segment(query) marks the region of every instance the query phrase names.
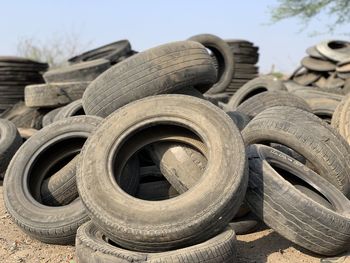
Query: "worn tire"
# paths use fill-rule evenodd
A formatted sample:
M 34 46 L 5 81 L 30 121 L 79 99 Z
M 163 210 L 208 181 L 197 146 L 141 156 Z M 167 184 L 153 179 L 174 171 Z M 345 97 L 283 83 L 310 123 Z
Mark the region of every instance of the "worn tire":
M 350 171 L 348 168 L 350 161 L 350 146 L 339 134 L 336 130 L 313 114 L 300 109 L 284 106 L 280 106 L 268 109 L 257 115 L 246 127 L 242 133 L 244 140 L 247 145 L 259 143 L 278 143 L 288 147 L 305 157 L 312 167 L 317 168 L 316 172 L 333 184 L 346 195 L 350 197 Z
M 161 172 L 168 181 L 180 194 L 185 192 L 194 186 L 201 178 L 207 166 L 207 148 L 201 141 L 195 138 L 188 137 L 184 139 L 188 141 L 189 144 L 172 142 L 159 142 L 151 145 L 151 156 L 156 164 L 158 164 Z
M 309 89 L 302 89 L 296 90 L 292 93 L 303 99 L 307 102 L 310 107 L 312 112 L 320 118 L 330 124 L 334 112 L 336 108 L 342 99 L 343 97 L 342 95 L 329 93 L 321 91 L 315 90 L 313 88 Z
M 59 169 L 75 155 L 79 152 L 85 140 L 100 123 L 101 119 L 97 117 L 89 116 L 83 116 L 62 120 L 42 129 L 27 140 L 17 152 L 13 158 L 7 170 L 4 182 L 4 200 L 5 206 L 8 212 L 17 225 L 28 235 L 46 243 L 61 244 L 69 244 L 73 243 L 78 226 L 87 221 L 88 217 L 82 202 L 78 199 L 68 205 L 55 207 L 50 207 L 46 206 L 41 203 L 41 184 L 45 177 L 50 176 L 54 171 Z
M 306 101 L 301 98 L 286 91 L 267 91 L 256 95 L 248 99 L 238 106 L 236 109 L 237 112 L 240 112 L 250 117 L 250 118 L 254 118 L 258 114 L 263 111 L 269 108 L 277 106 L 287 106 L 299 108 L 307 111 L 311 112 L 311 108 L 309 106 Z
M 231 83 L 234 71 L 234 58 L 230 46 L 222 39 L 214 35 L 208 34 L 202 34 L 193 36 L 188 40 L 199 42 L 204 46 L 212 51 L 215 57 L 218 64 L 218 81 L 206 92 L 209 94 L 215 94 L 219 93 L 224 92 L 229 85 Z
M 124 247 L 140 251 L 166 251 L 199 243 L 212 237 L 222 231 L 237 211 L 243 199 L 247 181 L 246 171 L 247 167 L 244 144 L 239 131 L 230 118 L 221 110 L 205 100 L 183 95 L 159 95 L 131 103 L 120 109 L 107 118 L 85 145 L 82 151 L 82 162 L 78 165 L 77 182 L 80 196 L 86 207 L 92 221 L 107 233 L 112 240 Z M 175 128 L 188 134 L 190 130 L 196 133 L 201 138 L 205 138 L 205 144 L 211 157 L 201 180 L 187 193 L 171 199 L 158 202 L 143 201 L 124 194 L 109 174 L 119 175 L 123 162 L 139 148 L 133 146 L 139 137 L 146 146 L 156 141 L 160 141 L 166 128 L 174 132 Z M 113 155 L 118 161 L 118 165 L 112 172 L 107 164 L 112 160 L 107 157 Z M 119 147 L 127 141 L 127 147 Z M 94 176 L 98 170 L 99 177 Z M 170 126 L 163 125 L 171 123 Z M 153 141 L 149 138 L 154 137 Z
M 346 95 L 348 96 L 345 96 L 336 109 L 334 113 L 334 117 L 332 120 L 332 126 L 336 128 L 346 141 L 350 144 L 350 95 Z
M 83 62 L 51 70 L 50 70 L 43 74 L 46 83 L 55 83 L 78 82 L 83 82 L 92 81 L 111 66 L 111 62 L 105 59 L 98 59 L 90 61 Z
M 90 82 L 68 82 L 66 83 L 58 83 L 30 85 L 25 87 L 25 100 L 26 106 L 31 107 L 44 107 L 53 108 L 62 106 L 70 103 L 76 100 L 81 99 L 86 88 Z
M 42 127 L 45 127 L 49 125 L 54 122 L 54 119 L 55 117 L 58 113 L 63 107 L 59 107 L 59 108 L 54 109 L 50 111 L 43 116 L 42 123 Z
M 80 99 L 75 101 L 74 101 L 60 109 L 53 119 L 53 121 L 57 121 L 62 119 L 74 116 L 85 115 L 85 113 L 82 104 L 82 100 Z
M 192 86 L 204 93 L 216 80 L 216 73 L 215 68 L 204 46 L 196 42 L 190 41 L 183 41 L 166 44 L 156 47 L 137 54 L 115 65 L 105 72 L 89 85 L 84 94 L 83 99 L 83 106 L 86 114 L 105 117 L 124 105 L 136 100 L 149 96 L 158 94 L 173 93 L 177 90 L 185 87 Z
M 3 175 L 3 174 L 6 170 L 12 158 L 21 145 L 22 143 L 22 139 L 19 133 L 18 132 L 16 127 L 12 122 L 5 119 L 0 119 L 0 176 L 2 179 Z
M 108 237 L 101 232 L 91 221 L 79 227 L 76 240 L 76 255 L 79 263 L 107 263 L 114 262 L 119 263 L 138 262 L 161 263 L 171 263 L 175 262 L 182 263 L 228 263 L 235 262 L 236 258 L 236 238 L 235 233 L 231 228 L 227 228 L 220 234 L 202 243 L 201 243 L 181 249 L 159 253 L 145 253 L 132 251 L 124 249 L 109 243 Z
M 327 255 L 336 255 L 348 249 L 348 245 L 350 241 L 350 202 L 339 190 L 326 180 L 297 161 L 278 151 L 269 147 L 262 145 L 252 145 L 249 150 L 249 185 L 246 196 L 246 199 L 253 212 L 269 226 L 284 237 L 300 246 L 318 254 Z M 332 206 L 332 210 L 324 206 L 315 201 L 294 187 L 295 180 L 301 181 L 316 191 L 320 192 L 328 201 Z M 283 169 L 280 171 L 275 169 L 277 168 Z M 288 171 L 288 175 L 283 174 Z
M 227 109 L 231 111 L 234 111 L 241 104 L 248 99 L 262 92 L 268 91 L 285 90 L 286 90 L 286 88 L 283 83 L 282 81 L 278 80 L 271 76 L 261 76 L 249 81 L 236 91 L 236 93 L 232 96 L 227 105 Z
M 93 49 L 68 59 L 68 61 L 72 64 L 89 61 L 103 58 L 104 59 L 108 60 L 113 64 L 117 62 L 119 58 L 128 54 L 131 50 L 131 46 L 129 41 L 127 40 L 120 40 L 115 42 Z

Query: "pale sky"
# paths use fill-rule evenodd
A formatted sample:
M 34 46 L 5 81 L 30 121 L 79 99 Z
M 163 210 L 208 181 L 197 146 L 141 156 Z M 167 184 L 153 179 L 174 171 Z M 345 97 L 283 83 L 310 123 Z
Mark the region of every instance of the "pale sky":
M 187 39 L 193 35 L 201 33 L 211 33 L 223 38 L 248 39 L 260 47 L 260 68 L 263 73 L 268 72 L 273 64 L 280 71 L 287 73 L 294 69 L 305 54 L 305 49 L 309 46 L 317 43 L 322 40 L 331 38 L 346 39 L 344 35 L 333 35 L 327 34 L 310 37 L 310 33 L 317 30 L 321 32 L 328 19 L 327 15 L 323 15 L 305 30 L 300 32 L 301 26 L 298 20 L 294 19 L 285 20 L 277 24 L 269 25 L 269 8 L 277 4 L 276 0 L 260 1 L 227 1 L 219 0 L 213 1 L 205 0 L 197 1 L 179 0 L 175 1 L 155 0 L 140 1 L 132 0 L 127 1 L 111 0 L 71 0 L 49 1 L 30 0 L 25 1 L 13 0 L 1 2 L 0 30 L 1 35 L 0 48 L 0 55 L 15 55 L 17 51 L 17 44 L 20 38 L 32 38 L 44 41 L 66 32 L 78 32 L 82 43 L 92 43 L 89 47 L 94 47 L 125 38 L 129 39 L 134 50 L 140 51 L 167 42 Z M 344 27 L 335 32 L 344 32 Z

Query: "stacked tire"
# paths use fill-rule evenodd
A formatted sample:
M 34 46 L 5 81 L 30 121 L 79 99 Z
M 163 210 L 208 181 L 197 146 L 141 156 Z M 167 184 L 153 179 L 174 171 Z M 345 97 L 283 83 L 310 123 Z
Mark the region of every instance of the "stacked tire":
M 18 57 L 10 57 L 2 56 L 0 59 L 0 113 L 4 111 L 20 101 L 23 101 L 24 97 L 24 89 L 26 85 L 43 82 L 42 73 L 46 71 L 48 67 L 47 63 L 42 63 L 27 59 Z

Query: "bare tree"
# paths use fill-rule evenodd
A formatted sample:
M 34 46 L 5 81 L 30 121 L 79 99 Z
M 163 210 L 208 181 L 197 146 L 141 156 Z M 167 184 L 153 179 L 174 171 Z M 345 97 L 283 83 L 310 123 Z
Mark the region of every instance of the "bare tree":
M 70 32 L 72 33 L 65 33 L 55 34 L 50 38 L 43 41 L 38 39 L 34 37 L 23 37 L 18 41 L 17 48 L 17 55 L 39 61 L 46 62 L 52 67 L 58 67 L 63 65 L 67 63 L 67 59 L 85 50 L 91 46 L 91 41 L 83 43 L 79 34 Z

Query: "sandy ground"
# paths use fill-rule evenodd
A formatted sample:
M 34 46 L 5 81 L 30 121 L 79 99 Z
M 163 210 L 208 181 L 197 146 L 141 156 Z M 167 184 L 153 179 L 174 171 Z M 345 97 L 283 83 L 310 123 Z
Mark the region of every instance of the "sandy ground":
M 72 246 L 57 246 L 44 244 L 31 238 L 22 232 L 11 220 L 4 207 L 2 193 L 2 186 L 0 186 L 0 263 L 60 263 L 64 262 L 71 263 L 76 263 L 75 256 L 75 248 Z M 287 240 L 278 235 L 277 233 L 270 229 L 263 228 L 255 233 L 238 237 L 238 256 L 239 262 L 260 263 L 264 262 L 285 263 L 295 263 L 297 262 L 312 263 L 320 262 L 320 258 L 307 252 L 301 248 L 297 247 Z M 343 262 L 350 262 L 349 260 Z

